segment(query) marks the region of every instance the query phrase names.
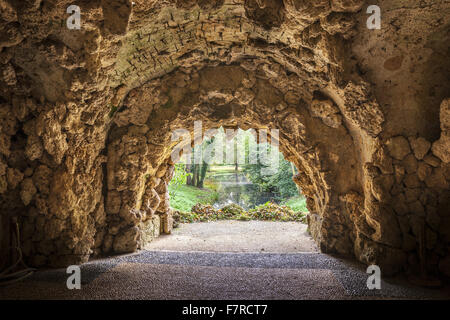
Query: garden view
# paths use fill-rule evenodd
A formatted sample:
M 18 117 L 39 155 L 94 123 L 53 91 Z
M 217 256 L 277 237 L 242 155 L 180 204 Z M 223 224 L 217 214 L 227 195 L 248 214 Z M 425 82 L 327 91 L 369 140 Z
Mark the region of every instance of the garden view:
M 254 152 L 260 154 L 269 152 L 273 155 L 269 163 L 263 161 L 245 162 L 238 161 L 237 151 L 233 157 L 227 157 L 222 163 L 192 162 L 195 152 L 194 147 L 189 155 L 191 161 L 187 161 L 185 156 L 176 164 L 174 176 L 169 185 L 170 201 L 171 206 L 175 211 L 174 215 L 176 222 L 209 221 L 223 219 L 252 220 L 250 219 L 281 221 L 304 221 L 307 211 L 305 198 L 292 179 L 293 175 L 297 174 L 297 170 L 293 164 L 284 159 L 283 155 L 277 150 L 271 150 L 272 146 L 267 143 L 257 143 L 253 131 L 238 130 L 232 140 L 227 143 L 223 149 L 224 153 L 237 150 L 238 146 L 242 148 L 244 159 L 250 159 L 249 155 Z M 221 127 L 214 137 L 204 140 L 197 152 L 203 151 L 207 148 L 217 150 L 215 144 L 225 139 L 225 130 Z M 264 173 L 264 168 L 277 162 L 272 174 Z

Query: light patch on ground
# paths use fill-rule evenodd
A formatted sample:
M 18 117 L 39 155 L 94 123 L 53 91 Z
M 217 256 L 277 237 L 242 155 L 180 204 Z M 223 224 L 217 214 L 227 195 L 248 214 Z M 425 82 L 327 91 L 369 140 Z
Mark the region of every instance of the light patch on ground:
M 179 228 L 173 230 L 172 235 L 162 235 L 146 246 L 146 250 L 193 251 L 226 252 L 267 252 L 286 253 L 309 252 L 318 252 L 317 246 L 307 232 L 307 225 L 296 222 L 241 221 L 218 221 L 214 222 L 202 223 L 181 224 Z

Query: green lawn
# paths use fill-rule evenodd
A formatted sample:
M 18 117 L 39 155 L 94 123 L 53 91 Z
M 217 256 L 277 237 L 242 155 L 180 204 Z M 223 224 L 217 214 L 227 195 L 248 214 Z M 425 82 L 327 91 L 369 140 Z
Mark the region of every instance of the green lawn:
M 306 201 L 305 197 L 301 196 L 295 196 L 297 197 L 293 197 L 283 202 L 283 204 L 290 208 L 291 209 L 295 212 L 300 212 L 298 211 L 304 212 L 308 212 L 308 210 L 306 206 Z
M 218 194 L 214 191 L 206 188 L 200 189 L 192 186 L 184 185 L 180 185 L 176 191 L 175 196 L 171 196 L 170 205 L 173 209 L 185 212 L 190 212 L 192 207 L 193 206 L 198 203 L 205 204 L 213 204 L 218 198 Z M 169 192 L 172 194 L 175 188 L 169 184 Z

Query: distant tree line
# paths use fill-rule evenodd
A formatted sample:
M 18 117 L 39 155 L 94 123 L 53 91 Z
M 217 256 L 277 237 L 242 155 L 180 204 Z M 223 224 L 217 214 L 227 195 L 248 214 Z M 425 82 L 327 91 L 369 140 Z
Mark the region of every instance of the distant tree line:
M 272 175 L 268 175 L 262 174 L 264 166 L 259 160 L 256 164 L 250 164 L 240 165 L 243 172 L 252 183 L 259 186 L 261 192 L 270 193 L 274 194 L 277 200 L 283 200 L 300 194 L 301 191 L 297 185 L 293 182 L 292 178 L 296 173 L 296 169 L 294 165 L 286 160 L 281 153 L 278 153 L 279 161 L 278 170 Z M 208 163 L 204 162 L 195 164 L 193 160 L 195 152 L 194 147 L 190 155 L 191 159 L 190 164 L 185 164 L 186 180 L 186 184 L 200 188 L 204 188 L 204 181 L 209 167 Z M 245 156 L 248 160 L 250 150 L 255 150 L 254 145 L 257 143 L 250 132 L 241 131 L 237 134 L 243 135 L 243 140 L 245 144 Z M 213 137 L 204 141 L 199 148 L 198 153 L 210 145 L 215 143 L 215 138 Z M 259 144 L 258 150 L 266 152 L 270 145 L 265 145 Z M 236 172 L 238 172 L 239 167 L 236 155 L 235 163 L 229 163 L 235 165 Z M 221 127 L 218 134 L 225 135 L 224 131 Z M 253 148 L 249 146 L 253 144 Z

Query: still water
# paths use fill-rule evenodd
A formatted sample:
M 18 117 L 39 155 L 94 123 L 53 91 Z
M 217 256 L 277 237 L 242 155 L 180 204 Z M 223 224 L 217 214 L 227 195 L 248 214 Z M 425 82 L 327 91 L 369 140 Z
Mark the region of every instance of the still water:
M 245 175 L 241 172 L 219 172 L 215 173 L 211 173 L 207 180 L 213 181 L 217 186 L 217 191 L 219 194 L 219 198 L 217 202 L 212 205 L 217 209 L 219 209 L 226 205 L 234 203 L 239 205 L 246 210 L 251 209 L 258 205 L 266 203 L 267 201 L 274 200 L 277 195 L 276 193 L 266 192 L 261 191 L 259 186 L 256 185 L 249 181 Z

